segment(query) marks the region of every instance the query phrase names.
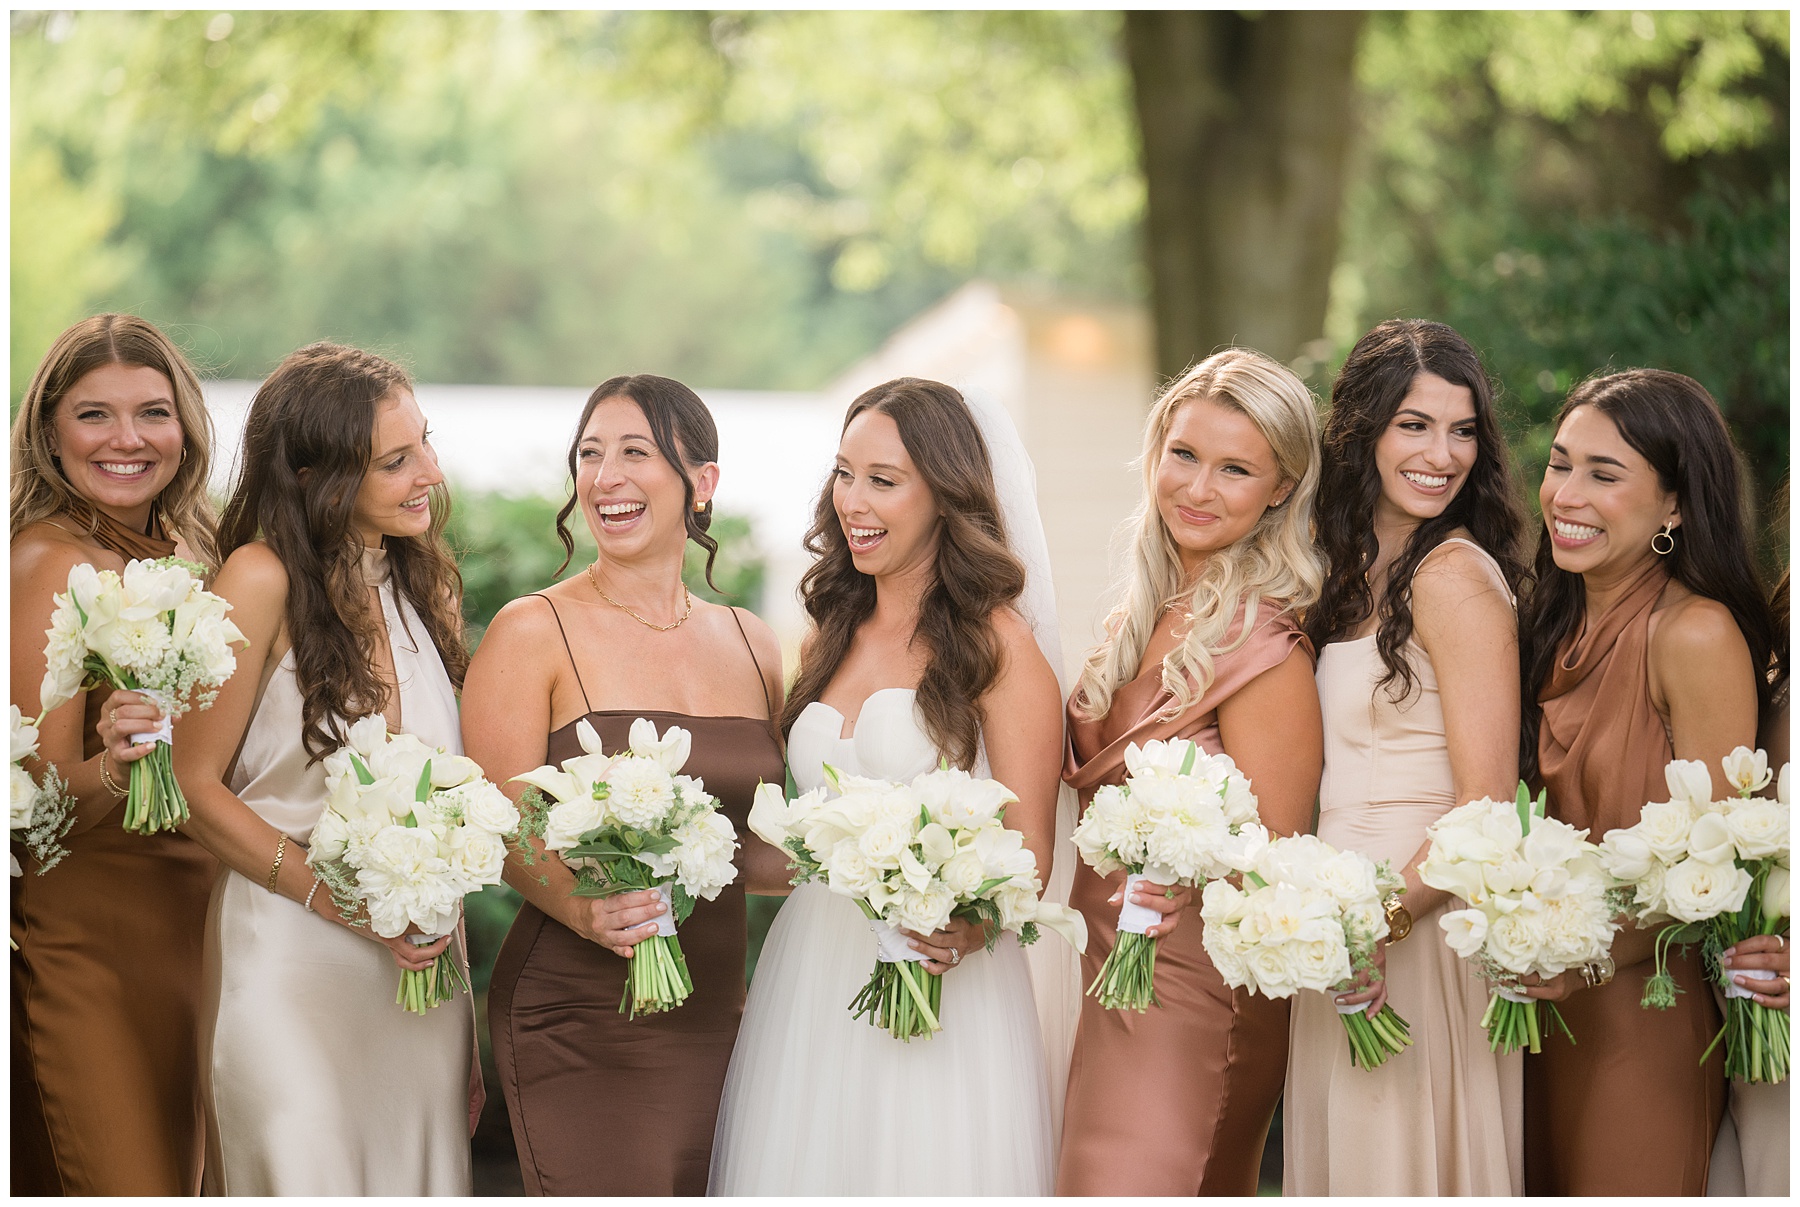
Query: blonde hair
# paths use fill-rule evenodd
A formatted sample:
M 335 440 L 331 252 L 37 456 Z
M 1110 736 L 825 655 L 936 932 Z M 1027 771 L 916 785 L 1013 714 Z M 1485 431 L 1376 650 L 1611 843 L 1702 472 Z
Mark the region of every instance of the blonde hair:
M 1116 689 L 1132 680 L 1158 620 L 1171 605 L 1184 605 L 1190 620 L 1178 644 L 1162 661 L 1162 684 L 1174 697 L 1159 716 L 1171 719 L 1200 699 L 1214 679 L 1214 658 L 1247 642 L 1262 600 L 1277 600 L 1285 611 L 1298 612 L 1318 598 L 1325 565 L 1311 538 L 1312 509 L 1320 471 L 1319 430 L 1313 397 L 1297 375 L 1270 358 L 1249 349 L 1231 348 L 1207 358 L 1169 386 L 1157 401 L 1147 420 L 1140 466 L 1143 481 L 1141 502 L 1125 527 L 1135 533 L 1130 563 L 1119 586 L 1121 600 L 1107 620 L 1107 636 L 1087 654 L 1073 701 L 1078 712 L 1092 720 L 1107 715 Z M 1202 398 L 1248 416 L 1270 443 L 1282 480 L 1296 484 L 1282 505 L 1268 507 L 1245 537 L 1207 558 L 1194 582 L 1184 588 L 1180 550 L 1157 509 L 1156 481 L 1168 432 L 1180 407 Z M 1243 621 L 1233 640 L 1226 641 L 1239 617 Z
M 69 390 L 88 373 L 112 363 L 153 368 L 171 382 L 176 415 L 183 434 L 183 457 L 172 479 L 154 501 L 169 539 L 181 537 L 200 560 L 216 566 L 216 516 L 207 493 L 213 428 L 198 378 L 183 354 L 158 328 L 142 318 L 126 314 L 101 314 L 72 325 L 57 338 L 34 373 L 12 427 L 10 521 L 13 534 L 35 522 L 63 513 L 78 513 L 91 504 L 70 484 L 52 447 L 56 410 Z

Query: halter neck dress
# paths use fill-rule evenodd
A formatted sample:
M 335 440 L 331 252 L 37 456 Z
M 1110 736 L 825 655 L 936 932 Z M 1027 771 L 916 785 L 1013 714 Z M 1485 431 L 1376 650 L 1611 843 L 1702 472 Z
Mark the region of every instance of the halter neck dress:
M 717 1110 L 745 999 L 747 922 L 742 876 L 712 901 L 700 901 L 678 931 L 694 989 L 681 1007 L 632 1019 L 618 1012 L 628 970 L 627 961 L 550 918 L 528 902 L 522 905 L 497 957 L 487 996 L 494 1059 L 505 1096 L 526 1192 L 535 1195 L 703 1195 L 706 1189 Z M 587 713 L 547 735 L 545 761 L 557 764 L 583 753 L 575 731 L 580 718 L 591 723 L 607 752 L 625 747 L 633 720 L 647 717 L 660 731 L 677 724 L 691 733 L 691 753 L 682 773 L 702 780 L 740 836 L 748 836 L 748 812 L 758 782 L 784 782 L 781 738 L 771 717 L 697 715 L 646 709 L 593 710 L 576 671 Z M 745 647 L 759 682 L 765 682 L 746 635 Z M 572 670 L 576 665 L 564 631 L 563 640 Z

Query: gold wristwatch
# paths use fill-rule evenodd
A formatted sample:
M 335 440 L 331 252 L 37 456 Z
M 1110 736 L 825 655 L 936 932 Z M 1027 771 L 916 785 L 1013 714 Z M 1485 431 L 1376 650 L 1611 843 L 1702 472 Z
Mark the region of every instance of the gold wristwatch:
M 1407 937 L 1413 926 L 1413 917 L 1401 901 L 1402 890 L 1396 890 L 1389 893 L 1382 901 L 1383 910 L 1389 929 L 1387 940 L 1390 944 L 1399 942 Z

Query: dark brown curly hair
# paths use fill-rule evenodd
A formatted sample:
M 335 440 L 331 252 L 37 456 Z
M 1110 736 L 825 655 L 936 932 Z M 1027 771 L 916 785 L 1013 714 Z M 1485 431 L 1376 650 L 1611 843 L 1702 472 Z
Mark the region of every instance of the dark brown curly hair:
M 1519 594 L 1528 574 L 1520 553 L 1525 524 L 1507 448 L 1498 424 L 1492 387 L 1475 350 L 1460 334 L 1445 324 L 1415 319 L 1392 319 L 1375 326 L 1353 347 L 1332 387 L 1331 406 L 1322 437 L 1322 472 L 1315 514 L 1315 534 L 1330 563 L 1320 598 L 1307 614 L 1305 628 L 1316 649 L 1346 637 L 1379 608 L 1376 646 L 1386 671 L 1378 683 L 1399 703 L 1416 689 L 1416 677 L 1403 651 L 1414 630 L 1411 602 L 1412 577 L 1421 561 L 1451 533 L 1462 528 L 1496 560 L 1512 592 Z M 1442 513 L 1417 525 L 1390 567 L 1382 600 L 1375 601 L 1368 580 L 1380 550 L 1372 521 L 1383 489 L 1373 450 L 1417 378 L 1427 372 L 1469 390 L 1473 396 L 1477 451 L 1466 481 Z
M 342 746 L 349 723 L 384 710 L 390 690 L 377 675 L 372 654 L 381 635 L 359 566 L 365 545 L 354 523 L 355 501 L 369 467 L 377 404 L 413 386 L 405 370 L 378 355 L 322 341 L 302 348 L 286 357 L 256 391 L 247 415 L 239 474 L 219 527 L 222 557 L 260 537 L 280 559 L 289 575 L 285 619 L 303 702 L 303 740 L 314 762 Z M 431 528 L 423 537 L 386 538 L 387 559 L 395 590 L 414 606 L 453 683 L 460 689 L 468 663 L 460 613 L 461 575 L 441 535 L 449 515 L 449 496 L 442 484 L 431 489 Z
M 942 512 L 934 577 L 921 602 L 914 639 L 923 642 L 929 658 L 915 698 L 927 735 L 952 766 L 971 769 L 979 753 L 983 713 L 979 702 L 999 675 L 1003 648 L 990 620 L 996 609 L 1015 605 L 1027 582 L 1024 567 L 1009 548 L 986 444 L 962 394 L 944 384 L 916 378 L 897 378 L 865 392 L 849 406 L 843 429 L 867 410 L 892 417 L 908 454 Z M 786 733 L 808 703 L 818 699 L 836 674 L 860 625 L 872 614 L 876 600 L 875 580 L 855 569 L 834 504 L 832 482 L 826 482 L 804 544 L 818 559 L 803 577 L 799 591 L 815 630 L 781 714 L 780 727 Z

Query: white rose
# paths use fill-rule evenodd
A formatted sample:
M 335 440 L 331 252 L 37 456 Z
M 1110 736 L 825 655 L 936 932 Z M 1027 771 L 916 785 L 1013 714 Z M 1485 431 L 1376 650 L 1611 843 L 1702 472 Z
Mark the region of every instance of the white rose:
M 927 935 L 943 927 L 949 920 L 956 903 L 950 893 L 940 885 L 935 884 L 923 891 L 908 890 L 900 897 L 896 924 L 921 935 Z
M 970 899 L 986 878 L 980 858 L 971 850 L 959 853 L 943 864 L 939 871 L 939 876 L 946 888 L 960 900 Z
M 1486 939 L 1486 950 L 1496 963 L 1509 972 L 1521 974 L 1531 971 L 1536 963 L 1544 941 L 1538 910 L 1529 912 L 1519 911 L 1502 915 L 1491 920 Z
M 1688 836 L 1698 816 L 1694 808 L 1684 801 L 1646 803 L 1635 828 L 1657 857 L 1666 863 L 1672 863 L 1686 856 L 1688 847 Z
M 497 787 L 485 779 L 479 779 L 461 787 L 464 794 L 464 815 L 467 823 L 494 835 L 508 835 L 517 830 L 520 818 L 516 805 Z
M 820 861 L 827 872 L 829 885 L 832 891 L 854 898 L 864 897 L 879 876 L 853 839 L 843 839 L 821 856 Z
M 1770 783 L 1772 777 L 1766 752 L 1741 746 L 1733 749 L 1721 762 L 1727 779 L 1742 795 L 1750 795 L 1760 791 Z
M 664 821 L 675 802 L 674 786 L 669 774 L 658 761 L 634 755 L 614 761 L 606 779 L 610 793 L 604 804 L 607 812 L 626 827 L 641 830 L 654 830 Z
M 1458 956 L 1465 959 L 1472 959 L 1480 953 L 1486 941 L 1489 927 L 1488 915 L 1477 909 L 1465 909 L 1443 913 L 1439 919 L 1439 925 L 1444 932 L 1447 943 Z
M 450 865 L 452 871 L 463 876 L 470 886 L 500 884 L 507 851 L 505 843 L 492 832 L 464 825 L 453 830 L 450 837 Z
M 1753 882 L 1750 874 L 1731 863 L 1687 859 L 1670 868 L 1665 878 L 1662 893 L 1664 908 L 1672 917 L 1685 922 L 1698 922 L 1740 909 Z
M 1245 971 L 1263 994 L 1271 998 L 1283 998 L 1291 996 L 1299 986 L 1294 965 L 1285 944 L 1263 944 L 1251 948 L 1244 956 Z
M 570 800 L 560 802 L 551 807 L 546 816 L 544 843 L 547 848 L 554 851 L 563 851 L 578 845 L 583 835 L 603 827 L 605 823 L 605 815 L 601 803 L 588 797 L 577 797 Z
M 1688 854 L 1693 858 L 1705 863 L 1729 863 L 1736 857 L 1735 844 L 1726 818 L 1723 814 L 1709 812 L 1698 817 L 1689 831 L 1687 846 Z
M 1781 856 L 1789 850 L 1790 808 L 1783 802 L 1753 798 L 1745 801 L 1735 802 L 1724 818 L 1738 855 L 1744 859 L 1759 860 Z
M 348 822 L 340 813 L 328 808 L 321 813 L 310 836 L 307 861 L 310 865 L 333 862 L 344 854 L 349 834 Z
M 873 866 L 884 869 L 898 868 L 901 852 L 907 848 L 911 834 L 898 823 L 881 819 L 857 835 L 857 842 L 863 854 Z
M 1352 976 L 1352 966 L 1347 947 L 1340 934 L 1313 941 L 1293 944 L 1291 951 L 1291 963 L 1298 987 L 1325 992 Z
M 1602 864 L 1608 875 L 1622 883 L 1635 883 L 1647 873 L 1655 857 L 1648 844 L 1633 828 L 1617 829 L 1608 833 L 1599 844 Z

